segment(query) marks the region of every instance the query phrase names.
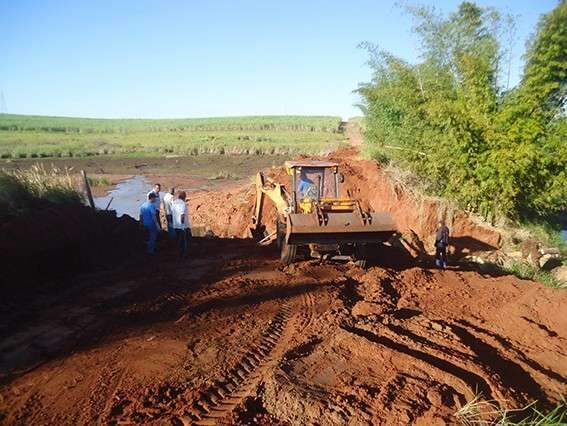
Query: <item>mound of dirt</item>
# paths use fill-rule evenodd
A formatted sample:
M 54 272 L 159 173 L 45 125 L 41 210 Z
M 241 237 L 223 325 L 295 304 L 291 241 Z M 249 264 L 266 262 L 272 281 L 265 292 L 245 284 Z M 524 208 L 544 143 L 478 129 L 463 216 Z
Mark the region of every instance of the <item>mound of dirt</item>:
M 256 196 L 256 189 L 253 183 L 246 184 L 222 190 L 208 191 L 201 191 L 190 194 L 189 198 L 190 214 L 194 225 L 203 225 L 211 229 L 215 235 L 226 238 L 247 238 L 251 236 L 250 231 Z M 272 202 L 266 198 L 262 214 L 262 223 L 266 225 L 267 232 L 275 231 L 276 210 Z M 279 182 L 287 182 L 289 178 L 282 167 L 264 170 L 265 175 Z
M 537 400 L 543 407 L 559 397 L 567 387 L 565 360 L 558 337 L 567 331 L 567 322 L 562 318 L 543 314 L 531 306 L 546 306 L 546 310 L 559 309 L 567 295 L 510 277 L 486 277 L 475 272 L 424 270 L 416 267 L 399 270 L 374 268 L 365 273 L 352 274 L 339 295 L 346 309 L 322 319 L 308 331 L 287 352 L 281 367 L 266 381 L 263 399 L 266 410 L 280 420 L 294 424 L 344 424 L 348 422 L 359 424 L 453 424 L 458 422 L 455 411 L 479 394 L 508 408 L 520 407 Z

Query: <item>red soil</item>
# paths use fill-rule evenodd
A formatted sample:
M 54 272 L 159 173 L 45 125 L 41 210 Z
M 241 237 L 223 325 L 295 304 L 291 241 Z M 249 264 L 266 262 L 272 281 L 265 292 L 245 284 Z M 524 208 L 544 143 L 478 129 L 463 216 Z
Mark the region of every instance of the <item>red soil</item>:
M 3 325 L 0 347 L 0 422 L 7 424 L 52 424 L 119 423 L 190 424 L 201 422 L 228 424 L 456 424 L 455 411 L 478 393 L 506 408 L 517 408 L 533 401 L 546 410 L 567 393 L 567 317 L 559 314 L 567 302 L 567 293 L 510 276 L 487 275 L 456 267 L 444 271 L 421 267 L 408 254 L 386 245 L 379 253 L 379 262 L 365 271 L 348 264 L 322 263 L 306 259 L 282 269 L 275 249 L 237 238 L 195 239 L 189 261 L 179 261 L 164 238 L 156 259 L 134 255 L 120 265 L 73 276 L 73 285 L 55 295 L 42 293 L 31 302 L 5 310 L 0 316 Z M 391 211 L 402 229 L 410 229 L 427 244 L 441 206 L 426 202 L 420 215 L 413 201 L 390 184 L 379 168 L 366 161 L 342 160 L 351 190 L 355 183 L 374 209 Z M 241 236 L 248 232 L 253 192 L 248 188 L 196 194 L 190 201 L 194 223 L 208 223 L 218 235 Z M 496 234 L 456 211 L 452 225 L 454 235 L 470 237 L 490 245 L 499 243 Z

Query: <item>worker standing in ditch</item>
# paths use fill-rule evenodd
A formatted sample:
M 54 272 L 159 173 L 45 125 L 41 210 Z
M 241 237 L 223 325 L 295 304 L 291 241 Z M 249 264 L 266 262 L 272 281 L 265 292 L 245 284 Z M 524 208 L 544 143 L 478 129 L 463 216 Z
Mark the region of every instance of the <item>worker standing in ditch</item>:
M 436 266 L 444 268 L 448 267 L 447 266 L 447 248 L 449 244 L 449 229 L 443 221 L 438 221 L 438 228 L 436 232 L 436 236 L 435 245 L 436 249 L 435 260 Z
M 140 209 L 140 222 L 144 228 L 147 234 L 146 249 L 147 254 L 151 255 L 155 254 L 156 244 L 159 228 L 158 220 L 156 214 L 156 202 L 155 204 L 156 197 L 155 193 L 151 192 L 147 196 L 147 201 L 143 203 Z
M 175 188 L 171 187 L 167 193 L 163 196 L 163 202 L 166 220 L 169 239 L 172 240 L 175 238 L 175 231 L 173 225 L 173 220 L 172 216 L 171 205 L 174 200 Z
M 173 224 L 179 249 L 179 254 L 180 258 L 184 258 L 186 255 L 189 243 L 192 236 L 190 228 L 190 223 L 188 213 L 188 207 L 186 199 L 186 194 L 184 191 L 180 191 L 176 199 L 172 201 L 171 206 Z
M 160 212 L 161 204 L 161 195 L 160 197 L 161 186 L 159 183 L 155 183 L 153 188 L 148 194 L 148 196 L 153 193 L 154 195 L 154 203 L 156 206 L 156 210 L 155 214 L 157 218 L 158 228 L 158 230 L 161 230 Z

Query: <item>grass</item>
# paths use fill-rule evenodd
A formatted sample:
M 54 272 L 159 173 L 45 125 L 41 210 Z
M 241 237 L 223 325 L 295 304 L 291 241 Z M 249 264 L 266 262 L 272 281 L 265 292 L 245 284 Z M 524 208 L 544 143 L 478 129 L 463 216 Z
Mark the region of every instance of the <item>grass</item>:
M 218 171 L 211 176 L 210 175 L 209 179 L 214 180 L 235 179 L 238 177 L 226 169 L 223 169 Z
M 82 196 L 76 189 L 75 182 L 67 171 L 62 171 L 57 169 L 47 170 L 43 166 L 37 165 L 28 170 L 8 172 L 0 170 L 0 217 L 23 214 L 28 213 L 45 202 L 57 204 L 82 204 Z
M 503 268 L 503 272 L 514 275 L 522 279 L 536 281 L 541 283 L 547 287 L 554 288 L 567 288 L 567 284 L 559 281 L 548 271 L 542 270 L 534 266 L 523 263 L 514 263 L 507 267 Z
M 128 119 L 95 119 L 31 116 L 0 114 L 0 158 L 8 159 L 29 158 L 84 157 L 99 155 L 139 155 L 150 154 L 173 155 L 228 154 L 276 155 L 315 154 L 336 149 L 344 140 L 344 136 L 338 132 L 340 117 L 298 116 L 271 116 L 160 120 Z
M 454 416 L 461 425 L 468 426 L 487 426 L 491 425 L 510 426 L 558 426 L 567 424 L 567 405 L 565 399 L 553 409 L 545 413 L 540 411 L 534 403 L 520 409 L 507 409 L 502 404 L 497 401 L 491 400 L 487 401 L 482 398 L 482 394 L 478 393 L 473 399 L 469 401 L 455 412 Z
M 37 131 L 55 133 L 98 133 L 102 134 L 115 133 L 148 132 L 179 131 L 219 131 L 223 130 L 236 131 L 262 130 L 271 131 L 275 130 L 280 131 L 336 132 L 341 118 L 330 116 L 256 116 L 234 117 L 191 118 L 177 119 L 97 119 L 73 117 L 38 116 L 30 115 L 0 114 L 0 131 Z
M 546 413 L 541 412 L 535 408 L 532 409 L 533 411 L 531 415 L 525 419 L 516 424 L 520 426 L 558 426 L 567 424 L 567 405 L 564 400 L 563 403 L 558 405 L 552 410 Z
M 88 182 L 91 187 L 104 186 L 109 186 L 113 185 L 113 182 L 109 179 L 105 177 L 100 177 L 94 176 L 96 177 L 87 177 Z
M 467 426 L 499 424 L 493 422 L 498 418 L 502 417 L 503 413 L 499 405 L 494 401 L 489 401 L 483 400 L 481 393 L 475 395 L 473 399 L 469 401 L 457 410 L 454 415 L 461 424 Z

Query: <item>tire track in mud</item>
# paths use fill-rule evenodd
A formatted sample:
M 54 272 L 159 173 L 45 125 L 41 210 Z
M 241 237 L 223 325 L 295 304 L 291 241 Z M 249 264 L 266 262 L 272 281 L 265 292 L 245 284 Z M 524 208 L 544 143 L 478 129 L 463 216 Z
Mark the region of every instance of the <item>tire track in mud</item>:
M 291 336 L 294 327 L 288 325 L 296 314 L 290 302 L 285 302 L 273 319 L 269 327 L 263 332 L 261 341 L 245 354 L 242 358 L 229 372 L 224 378 L 216 381 L 214 385 L 202 392 L 200 396 L 186 411 L 186 415 L 178 419 L 184 424 L 211 425 L 217 424 L 218 420 L 228 416 L 243 400 L 253 392 L 266 372 L 278 362 L 285 345 L 284 344 Z M 310 304 L 308 300 L 303 300 L 303 305 L 309 311 Z M 303 317 L 309 318 L 309 313 Z M 304 323 L 305 318 L 299 320 Z
M 518 359 L 529 367 L 535 370 L 551 379 L 555 380 L 563 384 L 567 384 L 567 379 L 564 377 L 549 369 L 543 367 L 539 364 L 526 356 L 526 347 L 521 347 L 517 342 L 513 343 L 500 335 L 464 319 L 460 319 L 455 322 L 472 332 L 486 336 L 496 342 L 502 351 L 511 351 Z M 557 353 L 562 356 L 567 357 L 567 355 L 559 350 L 557 350 Z
M 398 353 L 407 355 L 415 359 L 423 362 L 442 372 L 444 374 L 448 374 L 458 379 L 467 385 L 471 391 L 476 390 L 480 392 L 489 399 L 494 399 L 491 387 L 487 381 L 477 374 L 449 361 L 431 354 L 412 348 L 407 345 L 396 341 L 388 337 L 382 336 L 365 329 L 345 324 L 341 327 L 346 331 L 352 333 L 369 341 L 378 344 Z
M 440 342 L 436 341 L 431 334 L 427 337 L 418 334 L 399 325 L 385 324 L 384 333 L 386 337 L 405 345 L 404 340 L 429 353 L 436 353 L 441 357 L 485 378 L 486 383 L 490 384 L 494 379 L 502 383 L 504 389 L 515 394 L 516 398 L 520 397 L 518 393 L 530 394 L 531 399 L 537 399 L 541 392 L 541 388 L 532 378 L 529 373 L 518 364 L 507 357 L 506 353 L 502 353 L 495 347 L 475 337 L 463 328 L 449 322 L 437 320 L 430 322 L 439 324 L 452 333 L 469 353 L 463 351 L 456 348 L 454 343 L 450 344 L 444 339 Z M 493 393 L 504 399 L 498 390 L 492 385 Z
M 112 353 L 109 358 L 106 366 L 97 374 L 95 390 L 88 396 L 88 410 L 85 411 L 77 423 L 89 423 L 90 419 L 96 422 L 102 422 L 108 416 L 112 409 L 112 402 L 126 374 L 126 369 L 120 366 L 118 362 L 121 353 L 123 349 L 123 345 L 119 345 Z
M 468 354 L 453 347 L 455 342 L 449 343 L 442 339 L 443 344 L 431 340 L 430 334 L 432 330 L 424 330 L 426 334 L 422 336 L 411 331 L 402 326 L 404 322 L 422 314 L 421 310 L 412 309 L 398 306 L 402 289 L 398 289 L 395 283 L 400 280 L 399 274 L 394 273 L 379 280 L 379 302 L 374 294 L 371 299 L 377 302 L 384 308 L 384 312 L 378 316 L 378 322 L 374 324 L 380 327 L 381 331 L 377 333 L 352 321 L 352 309 L 358 300 L 364 300 L 368 298 L 358 292 L 358 287 L 365 283 L 354 278 L 340 295 L 350 313 L 351 319 L 342 322 L 340 328 L 372 343 L 377 344 L 394 353 L 405 355 L 419 363 L 423 363 L 439 373 L 432 373 L 429 378 L 432 383 L 436 383 L 435 375 L 448 376 L 454 378 L 447 381 L 453 384 L 448 387 L 461 404 L 467 403 L 465 395 L 456 389 L 466 390 L 473 396 L 480 392 L 485 398 L 492 399 L 496 398 L 503 399 L 499 388 L 491 379 L 495 372 L 489 363 L 482 364 L 479 369 L 471 368 L 470 364 L 479 358 L 475 352 Z M 425 322 L 436 323 L 457 337 L 452 328 L 447 323 L 430 320 L 424 317 Z M 404 386 L 396 386 L 397 377 L 390 385 L 397 389 Z M 383 402 L 383 408 L 387 408 L 387 404 Z M 376 415 L 373 409 L 371 414 Z
M 244 399 L 253 393 L 267 372 L 277 364 L 284 355 L 287 345 L 292 337 L 306 328 L 312 323 L 314 316 L 315 298 L 310 291 L 299 293 L 299 304 L 294 293 L 283 296 L 289 299 L 283 303 L 267 329 L 261 334 L 261 341 L 251 349 L 247 351 L 238 363 L 221 379 L 216 380 L 214 384 L 205 390 L 200 392 L 200 396 L 186 409 L 183 415 L 174 417 L 173 421 L 182 424 L 215 425 L 219 420 L 228 417 Z M 261 280 L 264 285 L 268 282 Z
M 524 403 L 539 399 L 545 392 L 535 378 L 534 373 L 538 373 L 560 384 L 565 384 L 565 379 L 556 373 L 540 365 L 497 333 L 483 329 L 465 320 L 434 320 L 423 317 L 423 320 L 411 321 L 408 329 L 403 322 L 423 313 L 398 306 L 399 294 L 393 284 L 400 277 L 392 277 L 380 281 L 381 293 L 387 298 L 380 303 L 387 308 L 374 325 L 380 327 L 378 332 L 356 322 L 346 321 L 341 324 L 341 328 L 396 353 L 403 354 L 428 365 L 442 374 L 454 377 L 457 381 L 454 388 L 456 396 L 464 403 L 462 392 L 456 392 L 457 388 L 468 389 L 471 395 L 480 393 L 487 399 L 507 400 L 511 397 L 515 400 Z M 359 286 L 353 281 L 341 294 L 347 308 L 351 308 L 357 300 L 364 299 L 355 289 Z M 483 334 L 489 337 L 488 341 L 480 337 L 477 333 Z M 433 381 L 438 373 L 433 373 L 430 377 Z M 408 316 L 401 311 L 413 312 Z
M 278 361 L 287 341 L 292 333 L 292 326 L 288 323 L 293 322 L 295 314 L 290 302 L 285 301 L 270 322 L 268 327 L 261 333 L 260 341 L 247 351 L 228 373 L 204 390 L 196 390 L 196 395 L 187 401 L 184 396 L 191 389 L 185 385 L 173 388 L 166 386 L 158 391 L 161 397 L 159 402 L 149 405 L 145 401 L 142 416 L 150 415 L 149 419 L 145 417 L 136 417 L 136 413 L 127 417 L 108 415 L 105 419 L 111 423 L 137 423 L 146 420 L 154 421 L 167 418 L 174 424 L 186 425 L 190 424 L 205 425 L 214 425 L 221 419 L 225 418 L 248 396 L 253 393 L 267 371 Z M 189 404 L 177 415 L 172 416 L 160 409 L 169 404 L 176 399 Z M 121 407 L 106 407 L 105 412 L 111 411 L 121 412 Z
M 451 323 L 445 323 L 460 340 L 467 347 L 475 354 L 476 360 L 488 370 L 494 370 L 500 377 L 500 379 L 506 387 L 519 391 L 527 395 L 533 400 L 537 400 L 543 392 L 540 386 L 522 366 L 508 358 L 501 355 L 497 348 L 476 337 L 464 327 Z

